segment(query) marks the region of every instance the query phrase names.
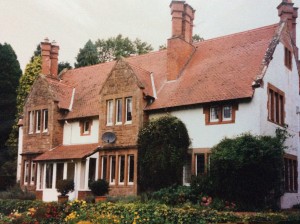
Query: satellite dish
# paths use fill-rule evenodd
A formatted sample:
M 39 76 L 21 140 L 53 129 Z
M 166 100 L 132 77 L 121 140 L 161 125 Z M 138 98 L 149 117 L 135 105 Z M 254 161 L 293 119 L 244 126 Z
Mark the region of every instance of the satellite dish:
M 111 143 L 115 142 L 116 138 L 116 135 L 112 132 L 105 132 L 104 134 L 103 132 L 102 139 L 105 143 Z

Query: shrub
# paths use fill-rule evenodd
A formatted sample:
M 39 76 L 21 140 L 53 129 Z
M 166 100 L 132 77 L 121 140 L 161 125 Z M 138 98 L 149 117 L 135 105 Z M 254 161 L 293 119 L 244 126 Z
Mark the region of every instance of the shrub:
M 201 175 L 197 176 L 192 176 L 191 181 L 191 192 L 198 197 L 197 199 L 199 200 L 199 196 L 206 195 L 214 195 L 214 188 L 212 180 L 210 176 L 208 175 Z
M 36 197 L 34 193 L 28 191 L 26 187 L 24 191 L 23 191 L 17 183 L 16 185 L 12 187 L 8 187 L 8 189 L 6 191 L 2 192 L 0 192 L 0 199 L 13 199 L 30 200 L 35 200 Z
M 191 188 L 187 186 L 177 186 L 175 185 L 170 187 L 161 189 L 158 191 L 152 193 L 152 199 L 154 199 L 162 203 L 168 204 L 171 205 L 175 205 L 182 204 L 188 202 L 195 202 L 196 200 L 196 196 L 192 194 Z
M 92 181 L 89 183 L 89 187 L 94 195 L 97 196 L 103 196 L 108 193 L 109 189 L 109 184 L 106 180 L 102 179 L 98 179 L 97 181 Z
M 62 195 L 60 196 L 65 196 L 69 193 L 73 191 L 74 191 L 74 182 L 73 180 L 69 180 L 66 179 L 62 180 L 58 180 L 56 183 L 57 192 L 58 192 Z
M 271 206 L 276 204 L 276 202 L 282 194 L 281 190 L 283 173 L 283 143 L 282 138 L 277 135 L 276 137 L 264 136 L 253 136 L 249 134 L 244 134 L 234 139 L 224 139 L 212 149 L 210 173 L 213 181 L 214 190 L 217 196 L 226 200 L 237 202 L 241 207 L 241 209 L 258 209 L 267 206 Z
M 184 164 L 184 158 L 186 157 L 188 148 L 190 144 L 188 133 L 184 123 L 177 118 L 172 116 L 165 116 L 147 123 L 139 132 L 138 139 L 138 158 L 139 176 L 138 183 L 139 181 L 141 191 L 154 191 L 162 188 L 171 186 L 174 184 L 182 184 L 182 168 Z

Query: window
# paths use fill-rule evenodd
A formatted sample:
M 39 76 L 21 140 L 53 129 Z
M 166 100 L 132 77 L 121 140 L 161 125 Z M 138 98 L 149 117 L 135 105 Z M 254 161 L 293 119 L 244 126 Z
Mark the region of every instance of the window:
M 268 120 L 275 123 L 280 125 L 284 125 L 284 92 L 283 92 L 269 83 L 268 86 Z
M 124 122 L 128 123 L 131 123 L 132 121 L 132 98 L 130 97 L 131 98 L 126 98 L 126 121 Z
M 89 174 L 88 178 L 90 178 L 87 180 L 91 181 L 89 180 L 96 180 L 96 165 L 97 159 L 95 158 L 90 158 L 89 161 Z
M 101 168 L 102 166 L 101 171 L 101 179 L 102 179 L 106 180 L 107 178 L 107 156 L 102 156 L 101 159 Z
M 27 185 L 29 181 L 29 161 L 25 161 L 24 164 L 24 185 Z
M 128 158 L 128 184 L 131 185 L 133 184 L 134 180 L 134 155 L 129 155 Z
M 298 183 L 297 176 L 298 178 L 297 167 L 297 157 L 290 157 L 288 158 L 284 158 L 284 182 L 285 192 L 297 192 L 298 188 Z
M 203 149 L 197 150 L 196 148 L 194 156 L 194 169 L 195 175 L 202 175 L 207 173 L 208 171 L 209 173 L 210 161 L 210 150 L 208 149 Z
M 91 120 L 84 120 L 86 121 L 81 121 L 80 123 L 81 135 L 89 135 L 91 134 L 91 130 L 92 122 Z
M 125 169 L 125 157 L 126 156 L 122 155 L 118 157 L 119 161 L 119 179 L 118 181 L 120 185 L 124 185 Z
M 36 167 L 36 163 L 32 162 L 31 165 L 31 169 L 30 173 L 31 173 L 30 177 L 31 181 L 30 184 L 33 185 L 35 184 L 35 179 Z
M 56 181 L 61 180 L 63 180 L 64 168 L 64 163 L 57 163 L 56 177 Z
M 30 111 L 28 117 L 29 118 L 28 121 L 28 128 L 29 126 L 28 132 L 29 134 L 33 133 L 34 129 L 34 111 Z
M 41 129 L 41 110 L 40 112 L 39 110 L 35 112 L 36 116 L 36 133 L 40 133 Z
M 67 163 L 67 179 L 70 180 L 74 180 L 75 170 L 75 163 Z
M 116 124 L 122 124 L 122 99 L 117 99 L 116 102 Z
M 112 125 L 113 123 L 113 100 L 108 100 L 107 103 L 107 125 Z
M 205 115 L 205 121 L 206 125 L 217 124 L 234 123 L 235 121 L 235 112 L 237 109 L 237 104 L 226 104 L 222 105 L 217 105 L 207 106 L 203 108 L 203 111 Z
M 292 70 L 292 55 L 291 51 L 287 48 L 285 46 L 285 57 L 284 55 L 285 61 L 285 66 L 290 70 Z
M 46 166 L 46 172 L 45 183 L 46 181 L 45 186 L 46 188 L 51 189 L 52 187 L 53 171 L 53 164 L 51 163 L 47 163 Z
M 47 132 L 48 130 L 48 110 L 43 110 L 43 132 Z
M 115 184 L 115 174 L 116 168 L 115 170 L 116 162 L 116 157 L 114 156 L 110 156 L 110 182 L 109 180 L 110 184 Z

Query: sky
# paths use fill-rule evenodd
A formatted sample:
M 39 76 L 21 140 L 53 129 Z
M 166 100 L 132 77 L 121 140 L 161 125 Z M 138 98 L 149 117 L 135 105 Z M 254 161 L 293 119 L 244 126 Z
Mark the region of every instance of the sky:
M 90 39 L 94 41 L 98 39 L 104 39 L 121 34 L 132 39 L 138 38 L 152 45 L 156 51 L 159 45 L 166 44 L 167 39 L 171 36 L 171 18 L 169 5 L 172 0 L 0 0 L 0 43 L 9 43 L 14 49 L 23 70 L 30 59 L 37 45 L 46 37 L 57 42 L 60 47 L 59 57 L 59 61 L 67 61 L 73 65 L 80 48 Z M 185 0 L 196 10 L 194 24 L 194 34 L 198 34 L 205 39 L 217 37 L 273 24 L 279 22 L 276 8 L 282 0 Z M 294 0 L 295 6 L 300 7 L 300 0 Z M 300 45 L 300 32 L 297 39 Z M 300 25 L 297 25 L 299 30 L 300 31 Z

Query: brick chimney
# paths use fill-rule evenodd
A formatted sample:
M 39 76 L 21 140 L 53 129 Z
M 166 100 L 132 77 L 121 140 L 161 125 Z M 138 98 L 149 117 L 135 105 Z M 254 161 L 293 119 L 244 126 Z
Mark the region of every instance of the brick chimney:
M 280 18 L 280 21 L 285 22 L 287 22 L 288 27 L 291 34 L 291 37 L 294 45 L 296 46 L 296 20 L 298 16 L 298 8 L 292 6 L 295 4 L 290 0 L 283 0 L 277 8 L 278 10 L 278 14 Z
M 57 77 L 58 73 L 58 59 L 59 47 L 54 40 L 51 45 L 50 57 L 51 63 L 50 74 L 54 76 L 55 77 Z
M 193 27 L 193 23 L 195 10 L 189 5 L 184 2 L 186 1 L 175 1 L 173 0 L 170 5 L 172 18 L 172 38 L 168 39 L 167 48 L 167 72 L 168 70 L 167 79 L 168 81 L 175 80 L 179 77 L 186 64 L 187 64 L 191 56 L 195 50 L 195 48 L 192 44 Z
M 40 45 L 41 49 L 42 63 L 42 74 L 47 75 L 51 74 L 50 73 L 51 61 L 50 59 L 51 43 L 49 43 L 49 39 L 47 38 L 45 38 L 43 42 L 42 41 Z

